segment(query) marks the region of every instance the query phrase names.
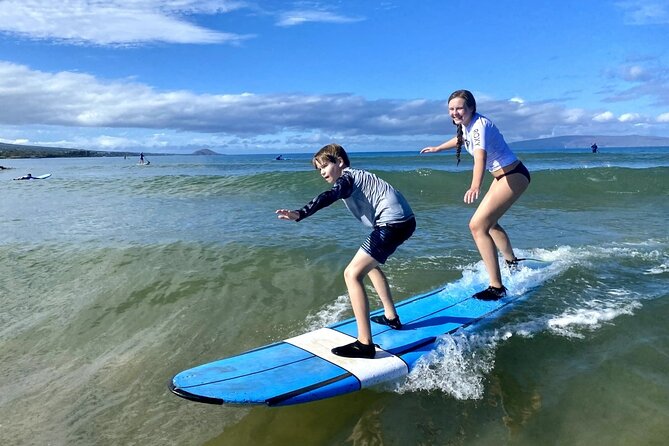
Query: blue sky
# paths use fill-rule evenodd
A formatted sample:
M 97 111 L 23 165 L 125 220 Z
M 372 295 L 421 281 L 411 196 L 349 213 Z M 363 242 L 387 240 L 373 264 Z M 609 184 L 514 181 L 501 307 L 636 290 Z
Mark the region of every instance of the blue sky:
M 73 0 L 0 0 L 0 142 L 105 150 L 184 154 L 206 147 L 221 153 L 274 153 L 311 152 L 334 140 L 350 150 L 415 150 L 447 140 L 455 131 L 447 115 L 446 100 L 453 90 L 466 88 L 477 96 L 478 111 L 494 120 L 509 142 L 562 135 L 628 135 L 669 136 L 669 4 L 664 0 L 564 0 L 557 2 L 479 0 L 351 1 Z

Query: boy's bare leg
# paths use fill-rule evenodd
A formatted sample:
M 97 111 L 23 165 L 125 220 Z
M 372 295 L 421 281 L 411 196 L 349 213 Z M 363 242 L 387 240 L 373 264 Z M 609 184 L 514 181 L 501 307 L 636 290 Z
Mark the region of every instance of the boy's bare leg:
M 396 318 L 397 314 L 388 281 L 385 275 L 378 265 L 368 273 L 368 275 L 383 305 L 386 318 L 391 320 Z
M 358 339 L 361 343 L 369 345 L 373 344 L 369 316 L 369 304 L 363 281 L 364 277 L 369 274 L 372 270 L 378 266 L 378 262 L 363 250 L 359 250 L 344 271 L 344 276 L 353 311 L 356 319 L 358 334 Z

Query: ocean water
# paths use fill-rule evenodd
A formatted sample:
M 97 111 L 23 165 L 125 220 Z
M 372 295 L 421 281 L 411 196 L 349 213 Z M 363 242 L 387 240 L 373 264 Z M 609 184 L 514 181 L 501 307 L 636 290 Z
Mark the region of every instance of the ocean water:
M 525 271 L 504 278 L 512 293 L 528 295 L 508 312 L 476 329 L 441 339 L 438 347 L 407 379 L 337 398 L 286 408 L 217 406 L 194 403 L 171 395 L 166 383 L 181 370 L 308 331 L 352 316 L 341 273 L 368 232 L 338 203 L 299 223 L 276 220 L 274 209 L 300 207 L 328 186 L 311 167 L 309 154 L 288 155 L 284 162 L 267 155 L 152 157 L 150 166 L 137 166 L 136 159 L 110 158 L 1 160 L 13 170 L 0 170 L 0 445 L 664 445 L 669 437 L 669 149 L 605 149 L 599 154 L 575 151 L 517 152 L 533 174 L 530 189 L 502 220 L 519 255 L 553 262 L 541 274 Z M 471 179 L 471 158 L 456 167 L 453 154 L 428 156 L 408 153 L 351 153 L 352 166 L 373 170 L 403 192 L 417 214 L 418 231 L 384 266 L 397 302 L 447 284 L 456 293 L 486 285 L 486 276 L 466 224 L 475 209 L 461 201 Z M 54 174 L 47 180 L 11 181 L 27 172 Z M 380 304 L 370 289 L 373 309 Z

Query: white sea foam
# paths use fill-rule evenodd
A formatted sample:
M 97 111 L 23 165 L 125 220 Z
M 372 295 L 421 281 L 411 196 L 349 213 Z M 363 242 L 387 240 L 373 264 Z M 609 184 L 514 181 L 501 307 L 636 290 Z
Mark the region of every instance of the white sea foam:
M 569 337 L 583 337 L 585 332 L 594 330 L 622 315 L 629 315 L 642 305 L 636 300 L 629 300 L 635 294 L 623 288 L 612 288 L 605 292 L 602 299 L 593 299 L 587 295 L 570 302 L 569 307 L 559 313 L 535 317 L 530 320 L 515 321 L 490 330 L 479 330 L 474 326 L 455 335 L 447 335 L 440 338 L 435 349 L 421 359 L 405 380 L 391 385 L 390 389 L 399 393 L 422 391 L 438 391 L 459 399 L 480 399 L 483 395 L 486 376 L 494 368 L 496 347 L 514 336 L 529 337 L 548 332 L 554 335 Z M 593 258 L 615 254 L 630 257 L 637 252 L 627 247 L 624 254 L 616 248 L 606 248 L 594 254 L 591 249 L 576 249 L 569 247 L 560 247 L 552 251 L 538 249 L 531 252 L 518 252 L 519 257 L 528 257 L 549 262 L 542 267 L 522 267 L 512 274 L 503 269 L 503 280 L 512 295 L 523 295 L 576 265 L 587 265 Z M 462 294 L 487 282 L 487 274 L 481 261 L 464 270 L 462 279 L 447 286 L 454 293 Z
M 610 321 L 621 315 L 629 315 L 633 314 L 634 310 L 641 307 L 641 303 L 633 301 L 627 303 L 619 301 L 608 302 L 595 299 L 589 302 L 585 303 L 586 308 L 571 308 L 566 310 L 560 315 L 550 318 L 547 323 L 548 329 L 553 333 L 568 337 L 584 338 L 583 330 L 587 330 L 591 331 L 601 327 L 605 323 Z
M 389 385 L 390 390 L 400 393 L 423 391 L 438 391 L 449 395 L 457 399 L 479 399 L 483 396 L 485 377 L 493 369 L 496 346 L 510 337 L 517 331 L 526 331 L 533 332 L 541 327 L 524 326 L 518 330 L 511 328 L 499 330 L 476 332 L 465 330 L 454 335 L 446 335 L 440 338 L 435 349 L 420 359 L 410 374 L 402 381 Z M 523 295 L 566 269 L 569 263 L 565 255 L 546 256 L 547 252 L 522 253 L 522 257 L 530 257 L 547 262 L 543 264 L 529 262 L 521 263 L 520 269 L 512 274 L 503 268 L 503 279 L 511 295 Z M 487 284 L 488 276 L 482 261 L 465 268 L 461 279 L 446 286 L 448 294 L 469 295 Z M 548 263 L 557 257 L 562 260 Z
M 653 275 L 669 273 L 669 264 L 665 263 L 660 264 L 660 265 L 650 268 L 645 271 L 644 272 L 645 275 Z
M 490 339 L 474 335 L 461 334 L 454 336 L 448 335 L 444 336 L 439 340 L 435 349 L 419 360 L 416 366 L 403 382 L 390 385 L 395 392 L 402 393 L 421 391 L 440 391 L 461 400 L 472 399 L 479 399 L 483 396 L 485 376 L 494 368 L 494 342 Z
M 308 315 L 305 322 L 307 331 L 315 330 L 328 325 L 331 325 L 341 320 L 346 314 L 350 312 L 351 308 L 349 297 L 347 294 L 338 296 L 333 302 L 327 304 L 317 311 L 317 313 Z

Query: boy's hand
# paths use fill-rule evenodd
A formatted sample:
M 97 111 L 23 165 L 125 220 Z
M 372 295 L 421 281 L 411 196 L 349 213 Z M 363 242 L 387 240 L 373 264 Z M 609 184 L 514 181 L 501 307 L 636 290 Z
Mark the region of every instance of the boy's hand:
M 286 209 L 280 209 L 275 211 L 276 215 L 277 213 L 278 219 L 296 221 L 299 217 L 299 213 L 295 211 Z

